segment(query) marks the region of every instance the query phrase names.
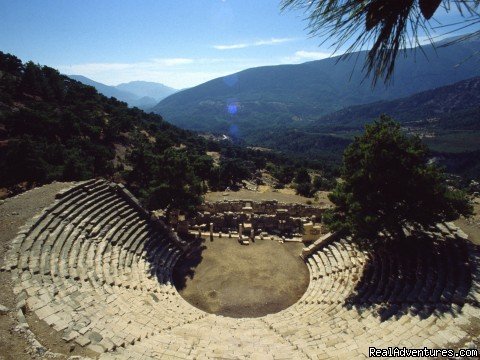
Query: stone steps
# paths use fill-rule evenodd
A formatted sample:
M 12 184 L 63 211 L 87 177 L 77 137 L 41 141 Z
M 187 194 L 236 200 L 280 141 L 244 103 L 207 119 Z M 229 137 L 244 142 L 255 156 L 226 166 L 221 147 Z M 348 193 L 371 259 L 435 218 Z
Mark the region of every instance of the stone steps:
M 197 320 L 205 315 L 181 299 L 171 285 L 172 268 L 181 252 L 163 235 L 153 230 L 146 222 L 142 214 L 123 197 L 118 195 L 115 187 L 104 181 L 90 181 L 61 193 L 53 205 L 30 222 L 30 228 L 25 227 L 13 243 L 12 248 L 7 255 L 8 265 L 16 282 L 16 293 L 26 292 L 28 305 L 42 319 L 59 331 L 63 331 L 65 339 L 101 352 L 125 346 L 160 330 L 183 323 L 183 314 Z M 147 262 L 147 243 L 149 251 L 165 254 L 154 262 Z M 166 285 L 159 284 L 157 279 L 150 279 L 151 271 L 158 273 L 166 281 Z M 119 328 L 127 332 L 121 335 L 115 334 Z M 127 309 L 136 309 L 131 314 Z
M 182 299 L 172 284 L 172 270 L 183 254 L 166 231 L 155 225 L 132 197 L 119 186 L 99 179 L 81 183 L 59 194 L 52 206 L 36 216 L 23 227 L 7 252 L 4 269 L 11 272 L 15 293 L 18 298 L 26 299 L 28 308 L 63 336 L 65 341 L 75 343 L 101 354 L 100 358 L 128 359 L 145 358 L 240 358 L 283 359 L 362 358 L 368 355 L 368 346 L 445 347 L 453 341 L 459 343 L 472 337 L 464 330 L 466 322 L 480 319 L 480 277 L 477 269 L 480 264 L 480 249 L 461 240 L 464 234 L 452 224 L 441 225 L 432 235 L 435 245 L 431 248 L 425 247 L 407 257 L 400 256 L 398 251 L 379 248 L 368 252 L 360 249 L 351 239 L 337 239 L 318 249 L 305 259 L 310 273 L 310 283 L 303 297 L 288 309 L 256 319 L 236 319 L 208 314 L 195 308 Z
M 303 348 L 304 352 L 328 358 L 359 350 L 364 357 L 369 349 L 358 345 L 363 343 L 380 347 L 388 347 L 402 339 L 402 343 L 418 346 L 440 347 L 448 341 L 448 336 L 458 331 L 454 322 L 461 318 L 460 312 L 467 307 L 480 319 L 478 305 L 472 306 L 466 303 L 466 297 L 474 304 L 478 304 L 479 277 L 477 271 L 471 272 L 472 267 L 478 265 L 480 252 L 459 241 L 452 243 L 449 239 L 435 243 L 436 255 L 421 251 L 407 261 L 396 256 L 395 252 L 372 252 L 369 258 L 365 259 L 354 245 L 341 240 L 337 246 L 326 246 L 306 259 L 311 281 L 305 294 L 297 303 L 282 312 L 264 317 L 266 323 L 293 343 Z M 382 312 L 386 304 L 390 314 L 407 311 L 399 320 L 394 317 L 382 322 L 374 311 Z M 450 303 L 454 296 L 446 297 L 449 293 L 456 293 L 461 305 Z M 469 335 L 461 330 L 458 338 Z M 357 295 L 355 301 L 348 298 L 353 294 Z M 357 258 L 348 259 L 349 254 Z M 317 349 L 323 349 L 321 356 Z M 359 279 L 361 283 L 357 289 Z

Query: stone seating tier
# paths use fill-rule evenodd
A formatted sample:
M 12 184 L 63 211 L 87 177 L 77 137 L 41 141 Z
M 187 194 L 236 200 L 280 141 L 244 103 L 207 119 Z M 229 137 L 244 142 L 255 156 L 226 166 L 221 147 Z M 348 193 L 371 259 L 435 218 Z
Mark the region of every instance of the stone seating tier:
M 100 359 L 210 358 L 313 359 L 368 357 L 368 346 L 447 347 L 463 347 L 478 335 L 464 325 L 479 320 L 479 249 L 463 240 L 464 234 L 452 224 L 441 224 L 432 235 L 432 246 L 420 247 L 418 251 L 404 257 L 398 249 L 377 248 L 362 250 L 350 239 L 334 239 L 311 248 L 304 258 L 310 272 L 310 284 L 300 300 L 285 310 L 259 318 L 235 319 L 206 313 L 194 307 L 182 299 L 173 285 L 172 275 L 175 264 L 183 258 L 183 245 L 165 227 L 153 222 L 149 215 L 124 187 L 101 180 L 89 180 L 59 193 L 53 204 L 22 227 L 7 253 L 3 270 L 11 273 L 17 301 L 26 301 L 27 308 L 61 334 L 64 340 L 85 347 L 98 354 Z

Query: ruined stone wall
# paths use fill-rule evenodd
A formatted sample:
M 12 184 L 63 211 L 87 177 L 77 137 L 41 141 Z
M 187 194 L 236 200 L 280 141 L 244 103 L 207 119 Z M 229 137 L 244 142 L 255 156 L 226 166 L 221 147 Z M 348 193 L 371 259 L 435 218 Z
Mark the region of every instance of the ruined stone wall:
M 239 224 L 244 223 L 251 223 L 253 227 L 257 232 L 261 230 L 272 233 L 280 233 L 284 232 L 297 233 L 301 231 L 302 224 L 306 221 L 310 221 L 314 216 L 316 221 L 320 221 L 324 209 L 306 205 L 298 204 L 287 204 L 274 201 L 255 202 L 246 200 L 229 200 L 221 202 L 205 203 L 198 208 L 199 211 L 196 217 L 191 221 L 191 225 L 206 225 L 212 223 L 215 231 L 225 231 L 238 229 Z M 245 206 L 249 206 L 252 208 L 245 212 Z
M 288 215 L 294 217 L 310 217 L 313 215 L 320 219 L 325 209 L 309 205 L 285 203 L 278 202 L 274 200 L 258 202 L 245 200 L 226 200 L 219 202 L 206 202 L 199 207 L 200 212 L 220 213 L 231 212 L 240 213 L 247 203 L 249 203 L 253 209 L 253 213 L 260 214 L 268 214 L 272 215 L 276 214 L 278 209 L 283 209 L 287 210 Z
M 238 229 L 239 224 L 246 223 L 251 223 L 256 232 L 260 230 L 270 232 L 299 232 L 304 218 L 294 217 L 287 216 L 285 219 L 280 219 L 278 215 L 254 214 L 249 218 L 246 214 L 229 212 L 212 214 L 208 212 L 197 214 L 197 216 L 191 221 L 191 225 L 207 225 L 213 222 L 214 230 L 227 232 L 229 230 L 234 230 Z

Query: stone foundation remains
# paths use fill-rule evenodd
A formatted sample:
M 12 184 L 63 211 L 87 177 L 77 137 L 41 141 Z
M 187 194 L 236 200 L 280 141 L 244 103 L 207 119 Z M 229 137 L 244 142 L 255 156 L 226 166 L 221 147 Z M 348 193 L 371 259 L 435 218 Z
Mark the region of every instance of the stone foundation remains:
M 230 200 L 219 202 L 206 202 L 198 208 L 198 214 L 190 222 L 190 227 L 196 229 L 200 227 L 204 230 L 208 230 L 208 224 L 212 223 L 214 232 L 220 231 L 226 233 L 230 231 L 237 231 L 240 224 L 250 224 L 256 234 L 262 232 L 266 232 L 270 234 L 295 234 L 300 235 L 303 231 L 303 225 L 309 222 L 319 222 L 325 209 L 307 205 L 280 203 L 276 201 L 271 201 L 257 202 L 245 200 Z

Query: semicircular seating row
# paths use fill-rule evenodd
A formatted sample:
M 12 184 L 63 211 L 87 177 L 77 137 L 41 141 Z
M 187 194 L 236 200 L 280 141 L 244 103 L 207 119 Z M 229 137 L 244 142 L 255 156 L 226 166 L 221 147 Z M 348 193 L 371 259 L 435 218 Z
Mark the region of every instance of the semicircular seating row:
M 348 358 L 355 352 L 359 355 L 367 356 L 369 347 L 386 348 L 393 346 L 416 348 L 428 347 L 433 348 L 463 347 L 473 340 L 478 341 L 480 330 L 472 325 L 480 320 L 480 248 L 464 240 L 465 234 L 452 223 L 439 225 L 435 233 L 427 233 L 430 241 L 418 242 L 414 251 L 406 249 L 404 244 L 379 244 L 368 250 L 360 251 L 358 246 L 349 238 L 332 241 L 305 259 L 310 271 L 310 283 L 306 292 L 297 303 L 280 313 L 267 315 L 263 321 L 279 335 L 295 344 L 301 345 L 305 354 L 312 358 Z
M 14 290 L 20 299 L 26 299 L 28 308 L 57 330 L 64 332 L 64 339 L 88 346 L 94 351 L 103 352 L 143 339 L 165 329 L 202 318 L 205 314 L 181 300 L 172 283 L 172 268 L 183 251 L 174 244 L 165 232 L 155 227 L 151 222 L 128 198 L 129 194 L 122 187 L 100 180 L 87 182 L 68 190 L 52 206 L 28 223 L 14 240 L 6 259 L 7 266 L 11 269 L 15 286 Z
M 465 343 L 478 334 L 469 333 L 465 324 L 480 319 L 477 266 L 480 258 L 478 248 L 463 242 L 437 241 L 435 257 L 421 251 L 405 260 L 396 254 L 383 251 L 363 252 L 353 243 L 345 239 L 333 242 L 319 249 L 306 260 L 310 273 L 310 284 L 302 298 L 288 309 L 259 318 L 234 319 L 205 313 L 184 301 L 172 285 L 172 269 L 183 253 L 182 249 L 166 230 L 152 222 L 136 201 L 123 187 L 101 180 L 85 182 L 62 193 L 56 202 L 25 226 L 13 242 L 11 250 L 7 253 L 5 269 L 11 271 L 18 300 L 25 299 L 29 309 L 63 335 L 64 341 L 71 341 L 101 354 L 101 358 L 254 358 L 288 358 L 303 359 L 368 357 L 368 346 L 441 346 Z M 392 316 L 379 317 L 379 310 L 387 305 Z M 447 237 L 458 231 L 454 227 Z

